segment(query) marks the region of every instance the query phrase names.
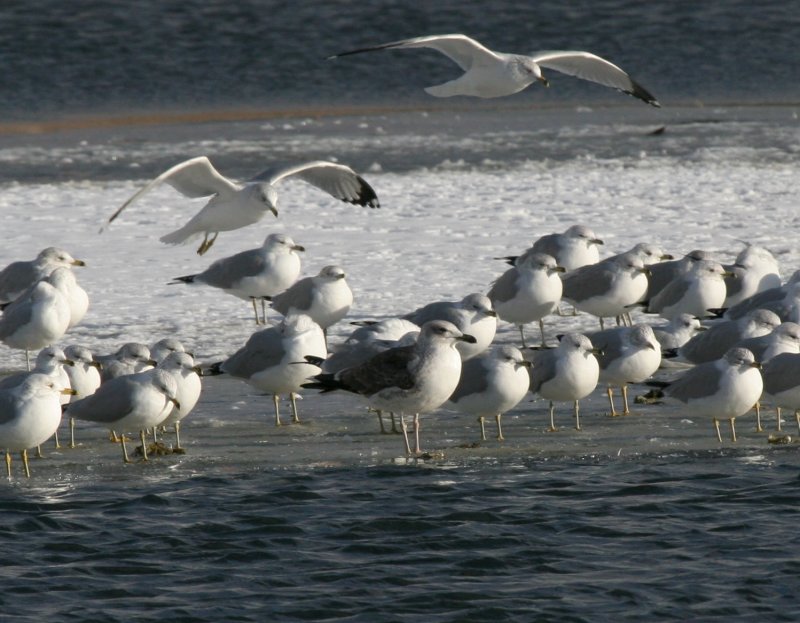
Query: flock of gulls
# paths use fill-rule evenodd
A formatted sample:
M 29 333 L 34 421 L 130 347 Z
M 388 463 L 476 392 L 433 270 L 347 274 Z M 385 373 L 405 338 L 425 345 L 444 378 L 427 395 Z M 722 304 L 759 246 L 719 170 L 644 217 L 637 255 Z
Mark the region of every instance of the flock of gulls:
M 642 400 L 681 402 L 694 417 L 708 417 L 721 444 L 720 420 L 727 420 L 735 442 L 735 419 L 756 407 L 757 429 L 762 430 L 759 404 L 764 400 L 778 408 L 777 427 L 781 428 L 780 408 L 800 410 L 800 270 L 783 284 L 777 261 L 767 249 L 748 244 L 730 266 L 718 263 L 707 250 L 695 250 L 676 259 L 654 244 L 641 243 L 626 252 L 601 258 L 602 241 L 589 227 L 579 224 L 540 238 L 518 255 L 503 258 L 510 266 L 483 292 L 470 293 L 458 301 L 436 301 L 401 316 L 361 322 L 341 343 L 329 343 L 327 329 L 346 318 L 354 299 L 342 267 L 327 265 L 316 275 L 300 279 L 302 247 L 286 234 L 270 233 L 261 246 L 219 259 L 199 273 L 175 277 L 171 283 L 212 287 L 252 304 L 256 330 L 242 347 L 223 361 L 200 365 L 175 337 L 152 344 L 126 343 L 109 353 L 93 353 L 79 345 L 59 346 L 88 310 L 89 298 L 74 274 L 85 263 L 51 246 L 31 260 L 12 261 L 0 273 L 0 340 L 8 347 L 26 351 L 27 370 L 0 379 L 0 441 L 10 478 L 12 453 L 18 452 L 29 477 L 28 451 L 56 436 L 63 421 L 69 421 L 69 446 L 75 446 L 74 423 L 78 419 L 104 428 L 121 444 L 124 460 L 130 463 L 125 434 L 139 434 L 144 461 L 168 425 L 175 430 L 174 451 L 181 451 L 180 423 L 200 400 L 203 376 L 228 374 L 273 397 L 275 423 L 280 426 L 280 396 L 289 396 L 293 421 L 299 421 L 296 398 L 301 389 L 351 392 L 363 397 L 385 431 L 384 414 L 390 414 L 392 432 L 402 432 L 406 454 L 421 455 L 420 416 L 444 406 L 479 418 L 482 439 L 486 439 L 485 418 L 495 418 L 498 439 L 503 439 L 501 417 L 531 392 L 549 401 L 550 430 L 556 431 L 555 410 L 559 402 L 572 406 L 575 428 L 580 430 L 579 402 L 600 387 L 606 389 L 611 417 L 629 414 L 628 385 L 651 384 Z M 108 225 L 141 196 L 163 183 L 189 198 L 209 198 L 207 204 L 181 228 L 160 238 L 167 245 L 203 238 L 196 253 L 205 254 L 221 232 L 256 224 L 269 212 L 277 216 L 279 182 L 295 177 L 342 201 L 378 209 L 378 195 L 366 180 L 346 165 L 316 161 L 269 169 L 240 184 L 220 174 L 205 155 L 172 166 L 127 200 L 108 220 Z M 536 82 L 549 84 L 542 70 L 554 70 L 620 90 L 656 107 L 657 100 L 616 65 L 585 51 L 552 51 L 527 56 L 494 52 L 467 36 L 455 34 L 414 38 L 350 51 L 332 57 L 393 48 L 432 48 L 451 58 L 465 73 L 451 81 L 425 90 L 433 96 L 499 97 L 515 93 Z M 547 341 L 544 323 L 582 313 L 599 318 L 596 332 L 570 332 Z M 520 347 L 494 342 L 499 321 L 518 326 Z M 524 332 L 528 324 L 539 324 L 539 344 L 529 345 Z M 653 381 L 651 376 L 667 364 L 674 374 L 670 382 Z M 267 304 L 281 319 L 267 322 Z M 621 390 L 622 410 L 614 401 L 614 389 Z

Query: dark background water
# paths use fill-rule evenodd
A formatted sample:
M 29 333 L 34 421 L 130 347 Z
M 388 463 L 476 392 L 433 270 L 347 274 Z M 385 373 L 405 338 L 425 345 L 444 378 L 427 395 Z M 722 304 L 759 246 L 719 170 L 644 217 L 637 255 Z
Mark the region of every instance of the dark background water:
M 796 552 L 796 529 L 799 513 L 797 462 L 786 455 L 776 463 L 748 463 L 736 450 L 676 458 L 588 459 L 459 464 L 446 469 L 391 466 L 254 471 L 232 478 L 224 476 L 168 477 L 149 482 L 156 470 L 142 470 L 142 482 L 128 481 L 115 492 L 108 477 L 66 488 L 35 486 L 2 491 L 3 517 L 0 539 L 3 555 L 0 601 L 4 621 L 419 621 L 796 621 L 800 611 L 796 598 L 800 565 Z
M 578 0 L 566 2 L 443 0 L 428 2 L 390 0 L 354 1 L 202 0 L 121 2 L 113 0 L 7 0 L 0 4 L 0 114 L 7 120 L 75 113 L 197 108 L 317 106 L 417 102 L 436 103 L 421 88 L 453 78 L 459 71 L 450 61 L 434 51 L 395 51 L 324 61 L 327 55 L 361 46 L 425 34 L 464 32 L 497 50 L 524 53 L 546 49 L 585 49 L 606 57 L 630 72 L 665 103 L 703 101 L 786 102 L 800 99 L 800 60 L 796 52 L 800 15 L 795 2 L 731 0 L 721 2 L 613 0 Z M 620 102 L 625 98 L 606 89 L 554 74 L 552 89 L 521 93 L 506 101 L 547 104 L 566 100 Z

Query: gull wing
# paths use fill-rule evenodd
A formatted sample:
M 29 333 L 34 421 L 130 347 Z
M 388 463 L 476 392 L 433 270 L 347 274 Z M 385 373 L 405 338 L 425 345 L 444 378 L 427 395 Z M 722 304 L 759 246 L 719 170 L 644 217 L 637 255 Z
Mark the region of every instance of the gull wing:
M 235 377 L 247 379 L 259 372 L 280 364 L 286 352 L 283 342 L 283 335 L 278 327 L 272 327 L 254 333 L 243 347 L 222 364 L 221 370 Z
M 643 87 L 631 79 L 629 75 L 617 66 L 610 62 L 600 57 L 585 51 L 545 51 L 532 54 L 532 59 L 539 65 L 562 73 L 593 82 L 622 91 L 656 107 L 660 107 L 659 101 Z
M 719 389 L 722 377 L 722 373 L 716 360 L 697 365 L 695 368 L 691 369 L 665 388 L 664 393 L 669 396 L 685 403 L 692 399 L 700 399 L 708 396 L 710 391 L 715 393 Z
M 309 310 L 313 304 L 314 284 L 312 277 L 306 277 L 296 282 L 289 288 L 283 292 L 268 298 L 272 303 L 272 307 L 284 316 L 288 315 L 291 309 L 303 313 Z
M 185 196 L 191 198 L 198 198 L 218 194 L 232 193 L 238 190 L 237 185 L 220 174 L 213 166 L 207 157 L 201 156 L 179 163 L 166 171 L 150 182 L 128 199 L 108 220 L 106 226 L 111 224 L 127 206 L 138 200 L 141 196 L 162 183 L 167 183 Z
M 349 167 L 328 161 L 313 161 L 297 165 L 276 167 L 265 170 L 253 178 L 248 182 L 266 182 L 273 185 L 286 178 L 294 176 L 326 192 L 335 198 L 345 202 L 373 208 L 380 207 L 376 193 L 367 182 Z
M 70 403 L 66 410 L 68 415 L 77 419 L 110 425 L 131 413 L 134 408 L 133 395 L 138 388 L 136 381 L 131 378 L 137 375 L 126 375 L 104 382 L 95 393 L 75 402 Z
M 375 46 L 367 47 L 332 55 L 328 59 L 370 51 L 397 48 L 430 48 L 438 51 L 454 61 L 462 70 L 467 71 L 482 59 L 494 62 L 500 59 L 498 55 L 470 37 L 462 34 L 449 34 L 445 35 L 431 35 L 396 41 Z
M 393 348 L 376 355 L 367 361 L 355 367 L 346 369 L 337 374 L 337 378 L 347 390 L 366 396 L 370 396 L 382 390 L 393 388 L 407 390 L 413 388 L 415 384 L 415 379 L 409 371 L 409 365 L 417 356 L 415 344 Z

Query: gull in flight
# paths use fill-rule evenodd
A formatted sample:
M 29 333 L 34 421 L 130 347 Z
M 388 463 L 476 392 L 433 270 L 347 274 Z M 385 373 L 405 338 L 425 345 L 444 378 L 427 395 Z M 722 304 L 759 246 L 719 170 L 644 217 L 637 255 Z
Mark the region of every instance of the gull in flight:
M 237 183 L 223 176 L 216 170 L 207 157 L 201 156 L 184 161 L 172 167 L 150 182 L 132 196 L 111 216 L 101 232 L 117 218 L 125 208 L 149 191 L 162 183 L 167 183 L 185 196 L 191 198 L 210 197 L 208 203 L 182 227 L 161 237 L 161 241 L 167 244 L 179 244 L 201 234 L 205 237 L 196 252 L 201 255 L 208 251 L 214 243 L 219 232 L 235 230 L 258 222 L 268 211 L 278 216 L 276 184 L 287 178 L 296 177 L 324 191 L 342 201 L 372 208 L 380 207 L 376 193 L 368 183 L 349 167 L 327 161 L 313 161 L 290 166 L 284 166 L 267 169 L 244 183 Z
M 660 107 L 659 102 L 647 90 L 630 78 L 627 73 L 609 61 L 585 51 L 550 51 L 536 52 L 530 56 L 492 51 L 473 39 L 462 34 L 448 34 L 417 37 L 344 52 L 328 57 L 330 59 L 353 54 L 377 50 L 400 48 L 429 48 L 437 50 L 455 62 L 465 73 L 456 79 L 443 84 L 426 88 L 425 92 L 437 97 L 447 97 L 461 95 L 489 98 L 500 97 L 517 93 L 537 81 L 550 85 L 541 68 L 550 69 L 622 91 L 656 107 Z

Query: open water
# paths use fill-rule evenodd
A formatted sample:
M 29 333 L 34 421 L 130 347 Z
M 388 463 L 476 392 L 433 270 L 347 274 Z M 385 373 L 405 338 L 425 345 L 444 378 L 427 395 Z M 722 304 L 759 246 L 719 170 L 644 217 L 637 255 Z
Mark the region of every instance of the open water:
M 161 249 L 155 241 L 160 220 L 185 207 L 183 200 L 162 193 L 100 239 L 95 225 L 145 180 L 184 158 L 206 153 L 231 177 L 244 177 L 266 167 L 265 153 L 280 161 L 334 156 L 364 172 L 382 196 L 384 208 L 368 216 L 338 206 L 313 218 L 319 195 L 300 189 L 281 216 L 318 265 L 330 256 L 352 269 L 359 305 L 353 318 L 373 317 L 483 287 L 497 270 L 489 258 L 574 222 L 589 222 L 616 252 L 639 241 L 647 231 L 670 251 L 702 247 L 729 254 L 735 237 L 766 243 L 779 256 L 786 276 L 800 266 L 795 230 L 798 147 L 798 13 L 789 2 L 453 2 L 41 2 L 0 5 L 2 124 L 0 147 L 4 264 L 58 240 L 92 260 L 81 281 L 93 296 L 93 316 L 71 336 L 102 352 L 114 341 L 153 340 L 173 332 L 208 362 L 238 347 L 253 328 L 241 303 L 169 289 L 161 282 L 199 268 L 191 248 Z M 270 400 L 235 382 L 208 378 L 205 395 L 184 427 L 187 455 L 157 457 L 149 464 L 122 465 L 118 449 L 97 429 L 81 428 L 78 450 L 47 450 L 28 481 L 16 475 L 0 487 L 0 618 L 4 621 L 518 621 L 798 621 L 800 499 L 798 444 L 772 445 L 743 417 L 739 443 L 718 445 L 709 423 L 670 407 L 649 407 L 630 419 L 607 418 L 601 391 L 584 405 L 584 433 L 571 432 L 565 410 L 561 434 L 543 433 L 547 406 L 527 399 L 505 419 L 506 442 L 475 445 L 475 424 L 446 412 L 422 419 L 429 458 L 405 461 L 398 436 L 379 436 L 374 418 L 350 397 L 304 396 L 304 424 L 276 429 L 265 416 Z M 325 55 L 362 45 L 436 32 L 465 32 L 502 51 L 585 48 L 616 61 L 657 95 L 665 107 L 658 111 L 605 89 L 567 78 L 500 102 L 434 102 L 420 90 L 453 74 L 447 60 L 432 52 L 394 51 L 324 63 Z M 223 234 L 216 257 L 259 243 L 263 231 Z M 209 122 L 157 124 L 200 109 Z M 20 367 L 20 356 L 3 348 L 3 371 Z M 412 271 L 420 282 L 410 288 L 399 266 Z M 516 332 L 505 326 L 497 341 L 516 341 Z M 784 433 L 795 434 L 792 414 L 785 414 Z M 126 124 L 119 116 L 153 114 Z

